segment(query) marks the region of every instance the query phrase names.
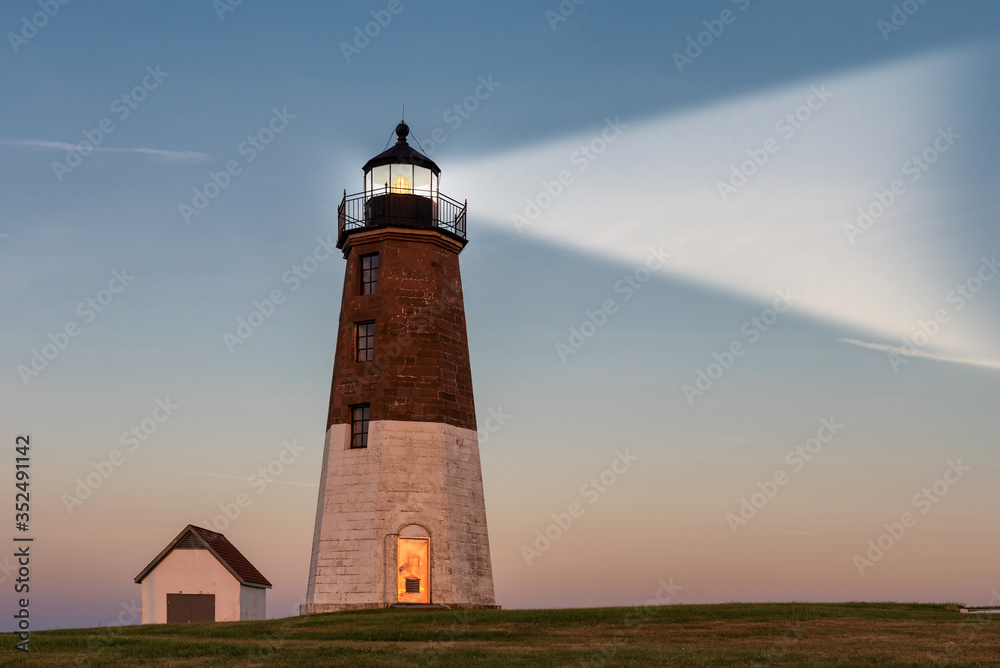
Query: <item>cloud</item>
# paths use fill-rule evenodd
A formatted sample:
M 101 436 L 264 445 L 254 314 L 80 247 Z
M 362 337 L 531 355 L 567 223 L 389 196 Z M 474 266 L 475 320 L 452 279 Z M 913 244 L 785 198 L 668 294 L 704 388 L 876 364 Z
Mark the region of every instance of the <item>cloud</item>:
M 204 162 L 211 158 L 208 154 L 195 151 L 176 151 L 146 148 L 126 148 L 94 147 L 57 141 L 37 140 L 0 139 L 0 145 L 23 147 L 36 150 L 75 151 L 87 150 L 110 153 L 147 155 L 161 161 L 167 162 L 190 163 Z
M 854 339 L 840 338 L 836 340 L 852 345 L 868 349 L 909 357 L 925 359 L 936 361 L 953 363 L 991 369 L 1000 370 L 1000 362 L 986 359 L 979 359 L 962 357 L 939 353 L 934 353 L 912 348 L 905 348 L 891 345 L 867 342 Z

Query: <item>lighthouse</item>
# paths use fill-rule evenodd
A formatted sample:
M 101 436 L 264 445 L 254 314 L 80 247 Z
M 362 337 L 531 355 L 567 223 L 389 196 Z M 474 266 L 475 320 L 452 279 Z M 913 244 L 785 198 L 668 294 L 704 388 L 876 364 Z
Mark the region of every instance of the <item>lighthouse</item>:
M 338 210 L 338 242 L 346 263 L 307 594 L 302 613 L 399 606 L 496 607 L 489 546 L 459 259 L 466 242 L 466 205 L 441 194 L 439 166 L 408 144 L 409 127 L 402 121 L 396 128 L 396 143 L 363 165 L 363 192 L 344 196 Z

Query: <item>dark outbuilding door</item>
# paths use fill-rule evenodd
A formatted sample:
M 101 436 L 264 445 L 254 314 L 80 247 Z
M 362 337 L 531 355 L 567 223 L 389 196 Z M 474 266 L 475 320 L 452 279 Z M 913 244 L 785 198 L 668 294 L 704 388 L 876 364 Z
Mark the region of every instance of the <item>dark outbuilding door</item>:
M 215 594 L 177 594 L 167 593 L 167 623 L 215 622 Z

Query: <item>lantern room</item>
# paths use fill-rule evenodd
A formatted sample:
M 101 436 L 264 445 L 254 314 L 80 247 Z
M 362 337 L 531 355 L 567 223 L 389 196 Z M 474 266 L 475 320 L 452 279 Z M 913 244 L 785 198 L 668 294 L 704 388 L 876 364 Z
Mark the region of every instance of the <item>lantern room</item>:
M 440 169 L 433 161 L 410 146 L 407 141 L 409 129 L 405 122 L 400 122 L 396 128 L 397 141 L 392 147 L 368 161 L 363 167 L 364 177 L 364 189 L 366 200 L 388 193 L 397 194 L 416 195 L 433 200 L 437 200 Z
M 464 242 L 466 238 L 466 205 L 441 194 L 439 189 L 440 169 L 432 160 L 408 144 L 409 127 L 402 120 L 395 128 L 397 139 L 394 145 L 371 159 L 363 167 L 363 192 L 353 195 L 344 194 L 344 198 L 338 210 L 338 247 L 342 247 L 347 235 L 358 229 L 391 226 L 437 228 Z

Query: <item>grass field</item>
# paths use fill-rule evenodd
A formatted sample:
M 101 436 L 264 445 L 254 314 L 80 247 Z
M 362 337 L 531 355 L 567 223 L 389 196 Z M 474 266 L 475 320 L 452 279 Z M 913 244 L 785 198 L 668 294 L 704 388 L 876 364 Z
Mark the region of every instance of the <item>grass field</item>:
M 251 622 L 59 630 L 32 633 L 30 658 L 14 650 L 15 635 L 2 633 L 0 665 L 60 666 L 573 666 L 934 666 L 1000 666 L 1000 615 L 961 615 L 956 605 L 877 603 L 817 604 L 763 604 L 675 605 L 658 607 L 543 610 L 448 611 L 368 611 Z

